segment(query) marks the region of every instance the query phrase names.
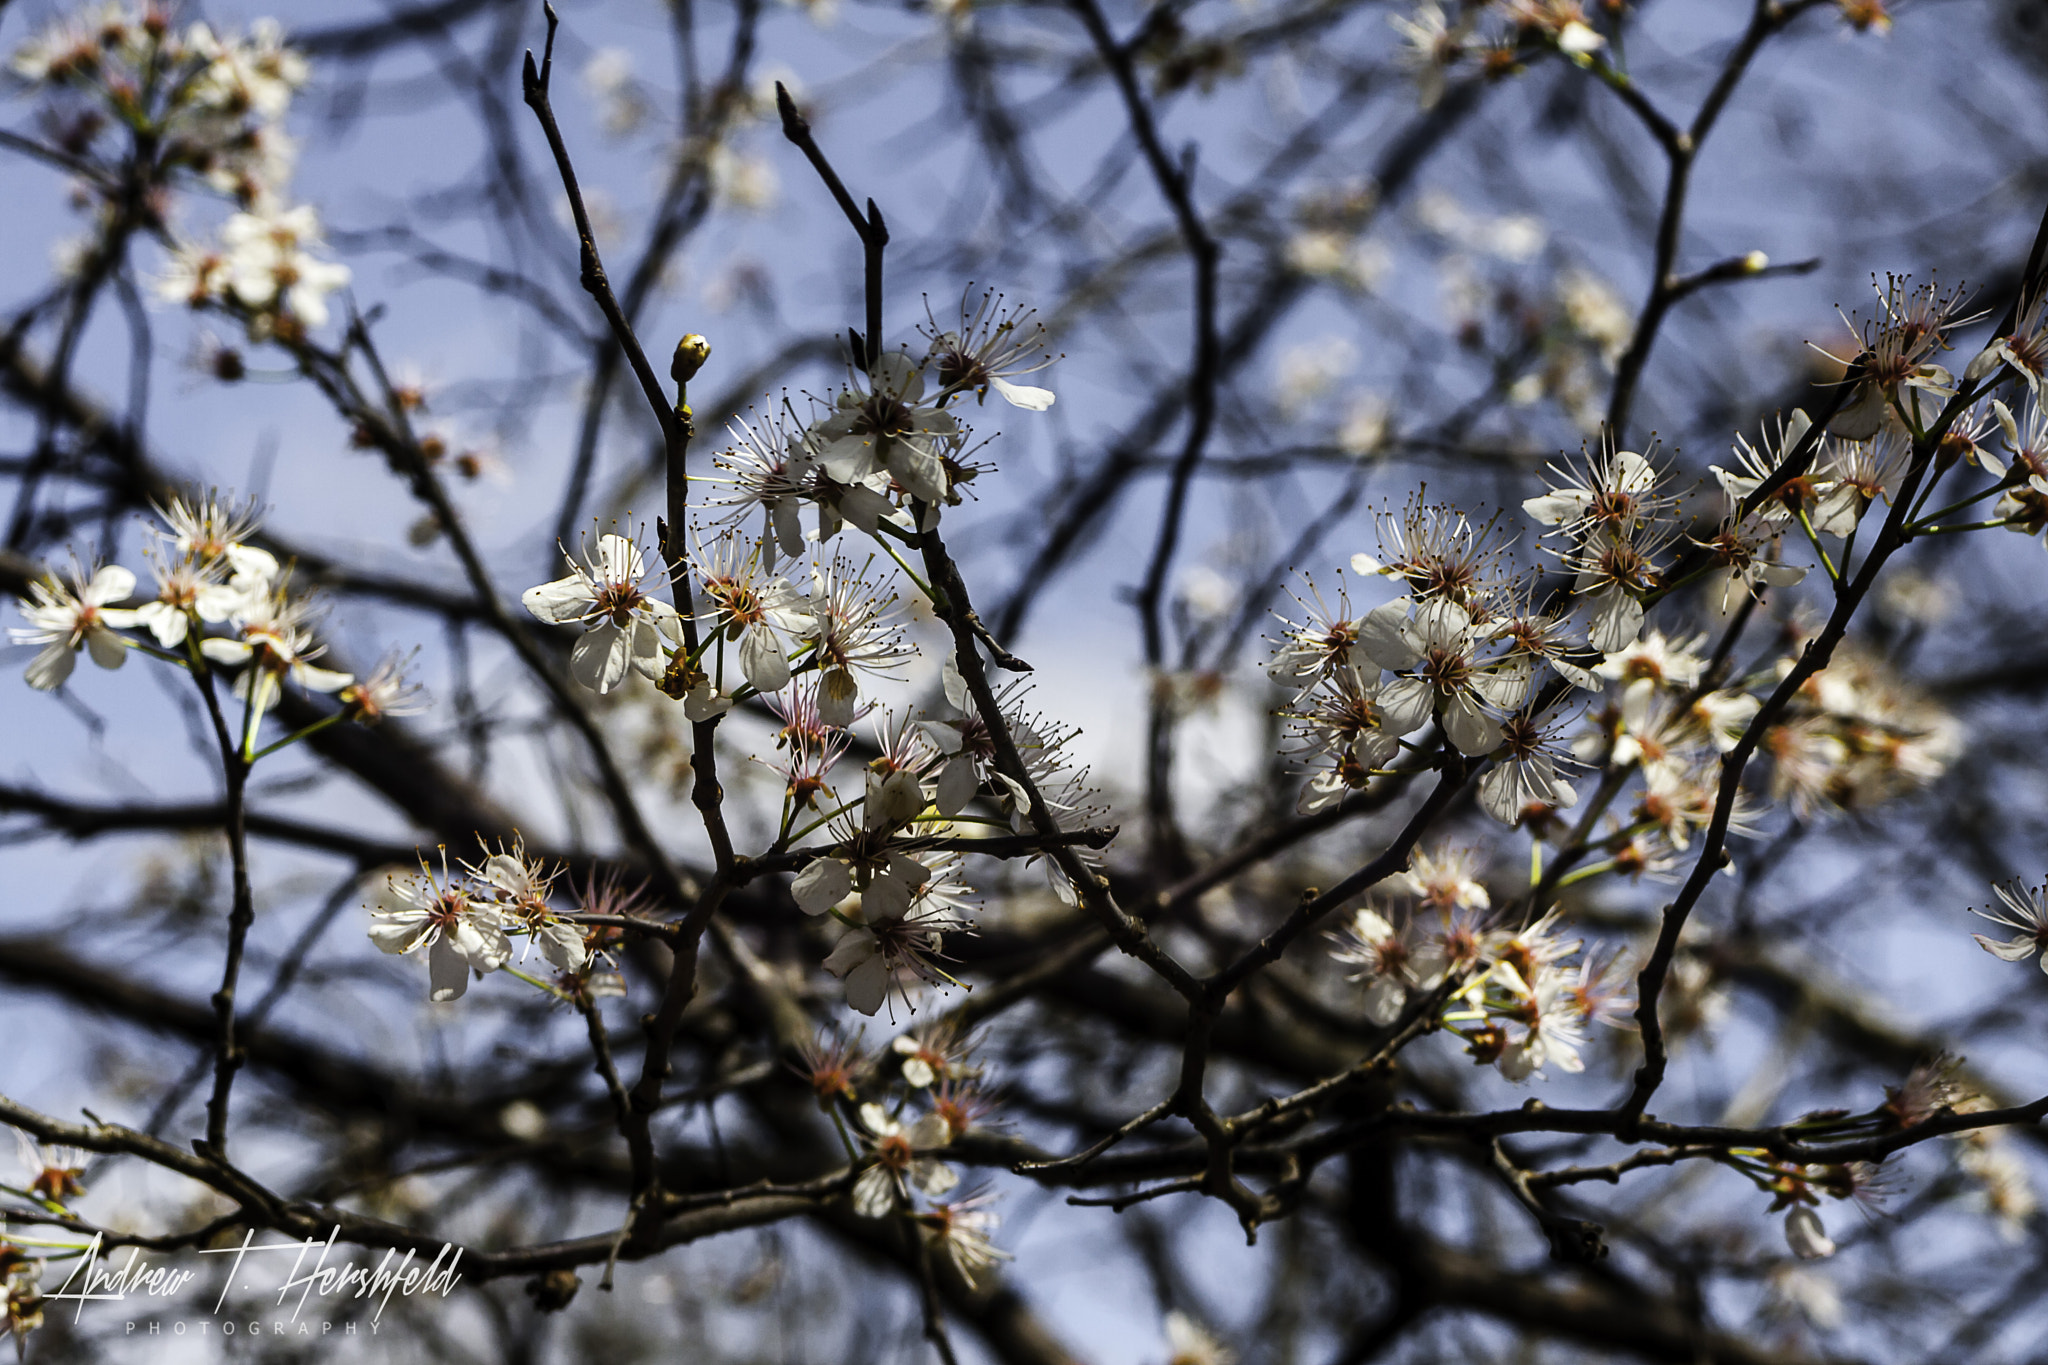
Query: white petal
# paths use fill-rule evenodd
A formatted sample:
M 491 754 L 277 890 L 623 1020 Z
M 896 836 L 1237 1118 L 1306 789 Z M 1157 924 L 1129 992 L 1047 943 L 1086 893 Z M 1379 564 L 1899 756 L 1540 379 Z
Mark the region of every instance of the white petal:
M 837 858 L 821 857 L 812 860 L 796 877 L 792 884 L 792 895 L 806 914 L 822 914 L 843 899 L 852 890 L 852 877 L 847 864 Z
M 942 667 L 942 687 L 948 703 L 957 711 L 964 712 L 968 709 L 970 694 L 968 686 L 959 670 L 956 656 L 948 652 Z
M 912 1177 L 926 1196 L 939 1196 L 954 1188 L 959 1182 L 958 1174 L 949 1166 L 941 1162 L 927 1159 L 913 1162 Z
M 32 659 L 25 672 L 25 679 L 32 688 L 46 691 L 55 690 L 65 682 L 75 667 L 76 655 L 66 640 L 60 639 L 49 643 Z
M 1592 614 L 1588 633 L 1593 647 L 1605 653 L 1617 652 L 1634 643 L 1638 637 L 1644 617 L 1644 607 L 1625 589 L 1617 585 L 1600 590 L 1590 600 Z
M 560 970 L 573 972 L 580 970 L 588 959 L 588 953 L 583 934 L 573 925 L 555 921 L 543 927 L 536 936 L 543 953 L 549 962 Z
M 934 803 L 940 814 L 950 819 L 966 807 L 979 789 L 979 782 L 974 763 L 970 757 L 963 753 L 950 760 L 942 770 L 936 784 Z
M 626 633 L 607 620 L 599 624 L 578 640 L 572 652 L 571 673 L 579 683 L 600 693 L 607 693 L 617 687 L 627 674 L 632 662 L 631 643 Z
M 1409 599 L 1398 598 L 1370 612 L 1359 624 L 1357 646 L 1380 668 L 1396 670 L 1413 666 L 1421 657 L 1408 639 L 1406 628 Z
M 594 601 L 588 580 L 578 574 L 531 588 L 522 595 L 522 603 L 533 616 L 546 622 L 563 624 L 581 621 L 593 607 Z
M 859 1178 L 853 1192 L 853 1204 L 856 1212 L 864 1217 L 879 1218 L 887 1216 L 894 1208 L 894 1183 L 886 1169 L 878 1164 L 868 1168 Z M 861 1012 L 873 1015 L 874 1009 L 869 1009 Z
M 845 974 L 843 982 L 847 1000 L 850 1007 L 862 1014 L 872 1016 L 878 1012 L 885 1001 L 893 975 L 882 957 L 877 953 Z
M 121 667 L 126 661 L 128 642 L 122 637 L 109 630 L 95 627 L 87 632 L 85 644 L 88 651 L 96 664 L 103 668 L 114 669 Z
M 841 669 L 834 669 L 823 674 L 817 697 L 819 719 L 827 725 L 844 728 L 853 724 L 855 706 L 858 696 L 858 685 L 851 674 Z
M 201 652 L 204 657 L 215 662 L 230 665 L 245 663 L 252 653 L 252 647 L 245 641 L 237 639 L 209 638 L 201 643 Z
M 749 630 L 741 644 L 740 653 L 741 668 L 751 685 L 759 692 L 772 693 L 787 685 L 791 677 L 788 662 L 773 631 L 758 625 Z
M 1475 757 L 1491 752 L 1503 742 L 1502 730 L 1480 707 L 1468 693 L 1460 692 L 1450 699 L 1444 710 L 1445 733 L 1462 754 Z
M 600 536 L 597 560 L 598 570 L 606 583 L 637 583 L 645 574 L 644 557 L 629 538 L 615 534 Z
M 388 954 L 401 954 L 413 951 L 433 929 L 433 921 L 424 915 L 376 916 L 367 934 L 380 950 Z
M 1381 690 L 1376 701 L 1388 733 L 1403 735 L 1413 732 L 1427 722 L 1434 706 L 1434 690 L 1425 680 L 1414 677 L 1402 677 L 1392 681 Z
M 926 501 L 937 501 L 945 496 L 946 482 L 943 464 L 935 449 L 923 442 L 899 439 L 890 442 L 887 466 L 891 475 L 915 496 Z
M 1052 406 L 1056 396 L 1049 390 L 1043 388 L 1013 384 L 999 377 L 991 377 L 991 387 L 1013 406 L 1030 411 L 1043 411 Z
M 2033 955 L 2039 945 L 2032 935 L 2023 935 L 2006 942 L 2000 942 L 1980 934 L 1972 934 L 1973 938 L 1987 951 L 2005 961 L 2021 961 Z M 2048 963 L 2048 958 L 2044 958 L 2044 963 Z
M 662 647 L 661 634 L 654 621 L 643 615 L 636 615 L 626 631 L 631 667 L 651 680 L 658 681 L 666 671 L 667 659 Z
M 430 982 L 430 1000 L 442 1002 L 460 998 L 466 991 L 469 978 L 469 962 L 446 936 L 435 940 L 429 950 Z

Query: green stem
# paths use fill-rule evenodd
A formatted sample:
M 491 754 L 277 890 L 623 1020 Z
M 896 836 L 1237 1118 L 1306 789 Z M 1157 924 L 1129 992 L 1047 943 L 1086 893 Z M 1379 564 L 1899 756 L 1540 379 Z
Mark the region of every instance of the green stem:
M 1842 580 L 1841 575 L 1822 544 L 1811 522 L 1809 513 L 1802 500 L 1797 509 L 1797 521 L 1818 555 L 1829 577 L 1839 590 Z
M 281 739 L 248 756 L 251 763 L 292 744 L 307 738 L 347 719 L 347 711 L 338 711 Z

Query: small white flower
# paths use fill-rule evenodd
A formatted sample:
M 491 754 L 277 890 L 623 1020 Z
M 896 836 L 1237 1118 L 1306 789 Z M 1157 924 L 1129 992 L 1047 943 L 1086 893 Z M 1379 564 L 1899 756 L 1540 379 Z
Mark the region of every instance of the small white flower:
M 389 895 L 400 904 L 398 909 L 373 911 L 369 937 L 383 953 L 407 954 L 426 948 L 430 970 L 430 999 L 439 1002 L 460 998 L 466 991 L 471 969 L 487 974 L 503 966 L 512 951 L 497 907 L 476 897 L 448 874 L 443 850 L 441 873 L 437 876 L 422 859 L 419 874 L 389 880 Z
M 1165 1314 L 1164 1329 L 1169 1353 L 1167 1365 L 1234 1365 L 1235 1354 L 1187 1313 L 1175 1310 Z
M 339 699 L 350 718 L 364 725 L 373 725 L 384 718 L 420 714 L 429 707 L 421 686 L 406 679 L 405 670 L 413 655 L 399 656 L 394 654 L 383 658 L 367 677 L 354 681 L 340 692 Z
M 599 538 L 596 556 L 580 566 L 571 561 L 569 576 L 527 590 L 521 600 L 532 616 L 554 624 L 582 624 L 587 630 L 571 652 L 571 672 L 578 682 L 602 694 L 620 686 L 630 670 L 660 680 L 668 662 L 661 642 L 664 635 L 673 642 L 681 639 L 680 619 L 674 608 L 642 591 L 648 568 L 642 553 L 628 537 L 608 533 Z
M 986 1207 L 993 1197 L 984 1191 L 944 1204 L 936 1205 L 920 1219 L 931 1231 L 936 1242 L 945 1252 L 968 1285 L 974 1286 L 975 1275 L 1013 1257 L 993 1244 L 992 1236 L 998 1224 L 998 1216 Z
M 727 642 L 738 641 L 740 667 L 749 684 L 762 693 L 776 692 L 789 683 L 791 673 L 784 638 L 802 635 L 812 617 L 803 597 L 786 579 L 765 571 L 761 544 L 743 545 L 737 536 L 720 537 L 708 557 L 700 544 L 695 563 L 703 585 L 708 632 L 722 633 Z
M 1042 411 L 1052 407 L 1056 396 L 1047 389 L 1014 383 L 1014 378 L 1050 367 L 1054 359 L 1038 351 L 1045 338 L 1044 327 L 1029 322 L 1034 310 L 1020 306 L 1005 308 L 1003 296 L 987 291 L 971 314 L 963 297 L 958 330 L 940 332 L 928 312 L 930 348 L 928 363 L 935 362 L 943 397 L 972 391 L 980 402 L 991 388 L 1012 406 L 1029 411 Z
M 1412 619 L 1402 621 L 1396 637 L 1374 628 L 1381 612 L 1372 613 L 1360 635 L 1361 646 L 1382 668 L 1416 670 L 1380 688 L 1377 703 L 1389 730 L 1400 735 L 1419 727 L 1434 710 L 1440 710 L 1445 734 L 1460 752 L 1472 757 L 1489 753 L 1501 744 L 1501 730 L 1485 709 L 1518 706 L 1528 687 L 1532 671 L 1526 660 L 1511 658 L 1501 663 L 1480 660 L 1479 653 L 1486 642 L 1467 609 L 1448 597 L 1424 599 Z
M 2003 941 L 1980 934 L 1971 935 L 1985 950 L 2005 961 L 2024 961 L 2042 950 L 2048 943 L 2048 886 L 2029 888 L 2021 880 L 1992 888 L 2005 910 L 1979 910 L 1972 908 L 1971 913 L 2006 928 L 2020 931 L 2015 937 Z M 2041 961 L 2042 970 L 2048 973 L 2048 954 L 2044 954 Z
M 966 888 L 957 882 L 958 856 L 942 855 L 930 867 L 897 853 L 890 853 L 888 875 L 873 876 L 862 889 L 859 922 L 853 923 L 823 964 L 826 970 L 843 981 L 849 1005 L 862 1014 L 873 1015 L 881 1008 L 903 971 L 931 984 L 953 981 L 938 965 L 944 933 L 964 931 L 972 927 L 964 915 Z
M 550 871 L 540 860 L 527 858 L 522 841 L 516 839 L 511 847 L 492 853 L 480 865 L 463 863 L 464 870 L 484 889 L 496 894 L 498 918 L 503 927 L 523 929 L 529 936 L 528 949 L 539 945 L 545 958 L 560 971 L 573 973 L 582 970 L 589 957 L 582 929 L 562 920 L 548 907 L 548 898 L 559 871 Z
M 860 1107 L 859 1117 L 868 1134 L 874 1161 L 857 1179 L 853 1193 L 854 1210 L 865 1217 L 882 1218 L 907 1201 L 913 1188 L 929 1196 L 942 1195 L 959 1183 L 956 1171 L 926 1153 L 949 1146 L 952 1137 L 949 1123 L 937 1113 L 926 1113 L 907 1127 L 877 1104 L 869 1103 Z
M 808 602 L 810 614 L 802 629 L 802 638 L 814 645 L 813 658 L 820 673 L 819 712 L 825 723 L 842 728 L 852 725 L 859 695 L 858 672 L 893 678 L 900 664 L 917 653 L 907 642 L 892 610 L 894 597 L 883 598 L 843 561 L 835 558 L 829 565 L 813 564 L 813 587 Z
M 74 669 L 77 652 L 83 647 L 101 668 L 118 669 L 125 661 L 129 642 L 114 632 L 136 624 L 135 612 L 108 606 L 131 595 L 135 581 L 131 570 L 115 565 L 104 566 L 87 578 L 84 569 L 74 562 L 66 583 L 51 575 L 30 584 L 30 598 L 17 600 L 17 607 L 29 626 L 9 628 L 13 642 L 43 646 L 26 669 L 26 681 L 39 691 L 59 688 Z
M 1575 978 L 1560 970 L 1547 966 L 1538 972 L 1535 984 L 1524 993 L 1518 1013 L 1519 1032 L 1510 1041 L 1498 1061 L 1502 1075 L 1512 1081 L 1521 1081 L 1547 1065 L 1572 1074 L 1585 1069 L 1579 1050 L 1585 1045 L 1584 1022 L 1574 990 Z
M 135 625 L 149 629 L 161 645 L 172 650 L 184 644 L 193 619 L 217 624 L 230 618 L 248 601 L 245 591 L 218 579 L 223 560 L 202 562 L 189 557 L 169 561 L 158 553 L 148 553 L 157 586 L 157 597 L 132 613 Z
M 233 616 L 237 636 L 208 638 L 201 645 L 201 653 L 212 662 L 242 667 L 234 683 L 234 694 L 246 701 L 258 719 L 269 709 L 283 683 L 288 680 L 312 692 L 333 693 L 353 682 L 350 674 L 317 667 L 310 662 L 326 652 L 302 626 L 308 610 L 307 602 L 290 597 L 288 582 L 281 580 L 259 596 L 243 599 Z
M 949 486 L 943 458 L 960 436 L 960 427 L 953 415 L 924 401 L 925 378 L 922 365 L 900 351 L 880 355 L 864 389 L 852 388 L 840 394 L 837 413 L 815 428 L 822 464 L 830 479 L 845 485 L 859 484 L 881 469 L 913 496 L 932 503 L 945 501 Z
M 311 206 L 301 206 L 269 215 L 251 212 L 233 214 L 222 227 L 222 240 L 227 249 L 231 286 L 237 298 L 250 309 L 286 311 L 309 327 L 324 326 L 329 316 L 325 296 L 347 285 L 351 277 L 348 267 L 316 258 L 305 248 L 320 242 L 317 214 Z

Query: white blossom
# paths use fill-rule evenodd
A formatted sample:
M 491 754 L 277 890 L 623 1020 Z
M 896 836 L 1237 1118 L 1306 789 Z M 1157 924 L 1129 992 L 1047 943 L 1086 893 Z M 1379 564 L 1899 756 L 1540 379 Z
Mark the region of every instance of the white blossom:
M 603 694 L 617 688 L 631 670 L 658 681 L 667 667 L 662 638 L 681 640 L 680 620 L 674 608 L 642 590 L 648 571 L 643 554 L 630 538 L 610 533 L 599 538 L 596 555 L 580 565 L 571 560 L 569 576 L 527 590 L 521 600 L 532 615 L 551 624 L 582 624 L 586 629 L 571 653 L 571 672 L 579 683 Z
M 26 681 L 37 690 L 54 690 L 64 683 L 75 666 L 77 652 L 82 648 L 103 668 L 117 669 L 125 662 L 129 642 L 116 631 L 135 625 L 135 612 L 109 605 L 127 598 L 135 588 L 133 572 L 117 565 L 103 566 L 88 577 L 82 567 L 73 563 L 67 582 L 50 575 L 30 583 L 30 598 L 17 600 L 17 608 L 29 626 L 9 628 L 14 643 L 43 646 L 26 669 Z
M 426 948 L 430 972 L 430 999 L 438 1002 L 458 999 L 465 993 L 471 970 L 486 974 L 503 966 L 512 951 L 498 908 L 490 902 L 477 897 L 448 875 L 444 853 L 438 877 L 422 858 L 420 873 L 388 880 L 389 894 L 399 908 L 373 911 L 369 938 L 385 954 L 408 954 Z

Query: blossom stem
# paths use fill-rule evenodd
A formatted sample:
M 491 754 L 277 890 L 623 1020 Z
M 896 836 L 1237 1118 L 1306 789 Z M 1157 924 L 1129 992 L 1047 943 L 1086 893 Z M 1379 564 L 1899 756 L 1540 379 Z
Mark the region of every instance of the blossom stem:
M 348 718 L 346 711 L 337 711 L 280 739 L 248 756 L 247 761 L 251 763 L 333 726 Z
M 1922 524 L 1906 527 L 1904 534 L 1913 537 L 1959 533 L 2010 526 L 2019 523 L 2017 518 L 2005 517 L 1970 523 L 1943 526 Z
M 1832 583 L 1838 588 L 1843 580 L 1841 574 L 1822 544 L 1812 524 L 1809 512 L 1803 502 L 1797 508 L 1797 520 L 1802 530 L 1815 550 Z
M 827 824 L 836 817 L 853 809 L 864 801 L 864 797 L 846 803 L 835 809 L 822 815 L 816 820 L 790 836 L 791 840 L 801 839 L 817 829 Z
M 942 596 L 927 582 L 915 572 L 893 545 L 878 533 L 874 538 L 902 571 L 935 606 L 943 610 L 945 606 Z
M 2007 478 L 1988 488 L 1952 503 L 1924 516 L 1916 507 L 1913 522 L 1908 526 L 1908 531 L 1916 531 L 1919 525 L 1930 522 L 1937 522 L 1943 518 L 2000 493 L 2014 482 Z
M 1617 865 L 1616 860 L 1609 859 L 1583 866 L 1561 877 L 1555 885 L 1555 889 L 1561 890 L 1575 883 L 1615 869 Z

